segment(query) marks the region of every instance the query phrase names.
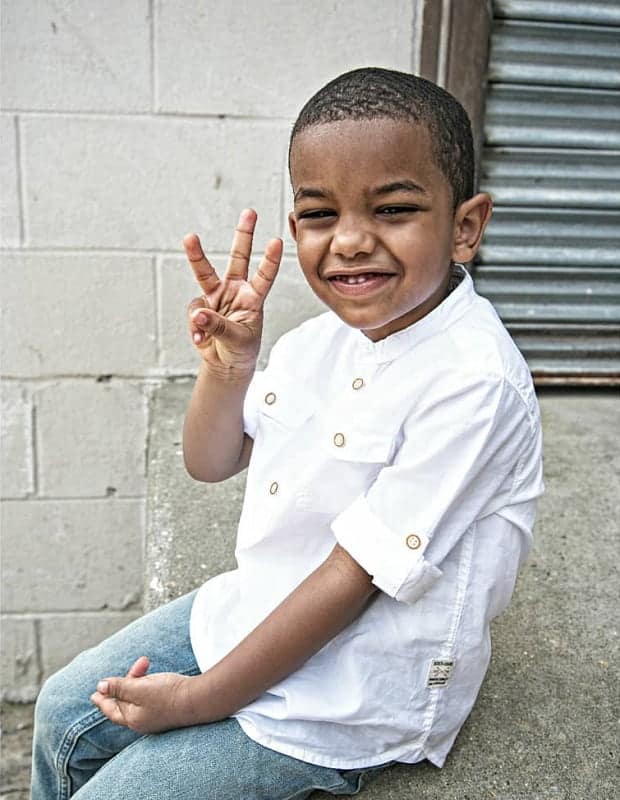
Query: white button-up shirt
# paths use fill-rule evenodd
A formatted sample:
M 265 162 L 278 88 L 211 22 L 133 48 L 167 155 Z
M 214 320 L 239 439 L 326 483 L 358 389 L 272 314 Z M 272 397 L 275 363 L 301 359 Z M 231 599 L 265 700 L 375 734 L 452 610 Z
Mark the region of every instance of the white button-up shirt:
M 370 575 L 379 589 L 361 615 L 295 672 L 234 715 L 246 733 L 264 746 L 311 763 L 344 769 L 375 765 L 393 760 L 412 763 L 427 758 L 440 767 L 476 698 L 490 659 L 489 621 L 508 605 L 519 567 L 530 547 L 536 499 L 543 491 L 539 409 L 528 368 L 488 301 L 476 294 L 469 274 L 457 267 L 460 283 L 438 307 L 414 325 L 374 343 L 330 312 L 310 320 L 281 338 L 272 350 L 267 368 L 255 375 L 245 400 L 245 427 L 254 442 L 236 548 L 238 568 L 209 580 L 198 592 L 191 615 L 190 638 L 201 670 L 206 670 L 230 651 L 323 561 L 338 541 Z

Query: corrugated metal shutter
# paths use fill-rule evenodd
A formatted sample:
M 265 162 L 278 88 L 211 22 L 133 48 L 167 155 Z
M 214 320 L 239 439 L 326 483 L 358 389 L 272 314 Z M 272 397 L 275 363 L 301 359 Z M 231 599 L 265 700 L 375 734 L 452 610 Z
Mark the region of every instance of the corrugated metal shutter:
M 494 196 L 495 212 L 473 274 L 479 292 L 491 300 L 529 362 L 537 383 L 620 383 L 620 1 L 498 0 L 494 6 L 481 187 Z

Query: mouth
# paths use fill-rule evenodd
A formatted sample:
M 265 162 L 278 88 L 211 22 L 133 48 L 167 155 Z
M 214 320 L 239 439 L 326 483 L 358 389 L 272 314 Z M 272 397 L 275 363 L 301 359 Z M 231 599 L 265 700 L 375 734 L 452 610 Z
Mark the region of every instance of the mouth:
M 386 273 L 367 271 L 368 272 L 350 273 L 338 273 L 327 276 L 327 280 L 334 289 L 341 294 L 352 295 L 364 295 L 375 291 L 386 285 L 395 276 L 390 273 Z

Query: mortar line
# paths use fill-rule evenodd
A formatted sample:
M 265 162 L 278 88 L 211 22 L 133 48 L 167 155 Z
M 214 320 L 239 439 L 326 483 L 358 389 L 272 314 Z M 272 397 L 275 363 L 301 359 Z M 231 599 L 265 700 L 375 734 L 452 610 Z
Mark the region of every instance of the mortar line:
M 150 49 L 151 65 L 150 75 L 151 83 L 150 87 L 151 93 L 151 110 L 153 114 L 157 113 L 159 93 L 159 88 L 157 80 L 157 71 L 156 67 L 157 61 L 157 47 L 156 34 L 157 30 L 156 21 L 157 5 L 155 0 L 149 0 L 150 34 Z
M 35 646 L 35 654 L 37 673 L 37 680 L 38 688 L 40 688 L 43 680 L 43 676 L 44 672 L 43 667 L 43 662 L 42 641 L 40 619 L 36 618 L 33 619 Z
M 140 612 L 139 602 L 135 605 L 127 609 L 96 608 L 90 609 L 47 609 L 39 611 L 3 611 L 1 615 L 3 619 L 7 619 L 36 622 L 43 619 L 58 616 L 64 617 L 101 615 L 122 617 L 127 614 L 133 614 L 135 611 Z
M 36 408 L 34 395 L 30 394 L 31 406 L 31 443 L 32 465 L 32 492 L 34 496 L 37 496 L 39 492 L 39 466 L 38 459 L 37 436 L 38 432 Z
M 159 384 L 177 380 L 181 381 L 191 379 L 195 379 L 197 375 L 196 371 L 185 371 L 167 372 L 163 370 L 159 373 L 140 374 L 114 375 L 110 374 L 102 375 L 98 373 L 52 373 L 41 376 L 33 376 L 6 374 L 2 375 L 3 381 L 44 386 L 61 380 L 92 381 L 104 383 L 122 383 Z
M 146 497 L 146 493 L 141 495 L 126 495 L 120 496 L 116 495 L 110 496 L 103 495 L 91 496 L 66 496 L 62 497 L 52 496 L 20 497 L 5 497 L 1 499 L 3 503 L 17 504 L 22 503 L 37 503 L 52 502 L 56 503 L 90 501 L 104 501 L 110 504 L 118 502 L 133 501 L 139 500 L 144 501 Z
M 90 111 L 70 110 L 36 109 L 2 108 L 2 112 L 6 114 L 13 114 L 25 117 L 57 117 L 71 119 L 90 119 L 94 120 L 107 119 L 116 120 L 120 118 L 139 120 L 150 120 L 154 116 L 152 111 L 125 111 L 121 110 L 107 111 Z M 204 121 L 252 122 L 267 126 L 284 122 L 291 124 L 291 116 L 240 114 L 169 111 L 161 110 L 157 112 L 157 117 L 164 117 L 171 120 Z
M 22 163 L 22 154 L 21 127 L 19 121 L 19 115 L 15 114 L 14 119 L 15 155 L 17 179 L 17 194 L 19 214 L 19 243 L 22 248 L 25 243 L 25 204 L 23 180 L 24 180 L 24 167 Z
M 160 271 L 162 267 L 160 256 L 154 255 L 152 259 L 152 274 L 155 309 L 154 319 L 155 333 L 156 365 L 161 369 L 162 365 L 163 343 L 163 321 L 162 317 L 163 309 L 163 301 L 161 289 Z
M 111 255 L 152 257 L 158 255 L 165 257 L 176 257 L 183 259 L 184 254 L 182 250 L 158 250 L 118 248 L 109 247 L 109 248 L 81 246 L 32 246 L 20 250 L 14 247 L 1 246 L 0 253 L 10 254 L 21 253 L 38 255 L 51 253 L 56 255 L 77 256 L 85 254 L 107 256 Z M 230 256 L 227 250 L 218 251 L 214 250 L 210 252 L 213 258 L 226 259 Z

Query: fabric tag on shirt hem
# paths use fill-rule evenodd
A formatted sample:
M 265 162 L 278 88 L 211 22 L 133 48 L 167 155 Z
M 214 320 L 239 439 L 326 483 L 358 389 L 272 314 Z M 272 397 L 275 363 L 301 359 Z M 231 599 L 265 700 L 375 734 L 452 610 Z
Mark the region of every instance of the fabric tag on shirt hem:
M 427 680 L 427 687 L 441 687 L 446 685 L 451 677 L 454 666 L 454 660 L 450 659 L 432 659 Z

